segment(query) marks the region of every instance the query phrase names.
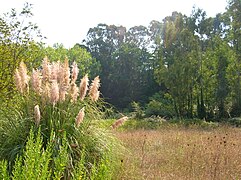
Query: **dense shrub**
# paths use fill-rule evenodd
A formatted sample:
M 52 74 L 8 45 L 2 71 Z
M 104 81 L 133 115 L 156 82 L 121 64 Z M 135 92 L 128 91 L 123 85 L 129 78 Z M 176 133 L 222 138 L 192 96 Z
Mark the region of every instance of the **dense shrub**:
M 161 93 L 157 93 L 151 97 L 149 102 L 146 106 L 146 111 L 145 109 L 146 116 L 153 116 L 151 115 L 166 117 L 170 118 L 174 116 L 175 116 L 175 112 L 173 108 L 173 103 L 172 99 L 169 94 L 164 94 L 160 92 Z
M 20 67 L 15 72 L 15 78 L 16 86 L 19 92 L 17 109 L 6 109 L 1 111 L 2 123 L 0 130 L 0 160 L 7 161 L 8 167 L 8 171 L 12 173 L 16 158 L 22 156 L 26 150 L 26 143 L 32 127 L 35 134 L 40 127 L 43 149 L 47 150 L 50 139 L 54 147 L 52 153 L 52 158 L 61 156 L 59 149 L 62 147 L 64 139 L 66 138 L 67 149 L 68 157 L 64 172 L 61 176 L 67 178 L 72 177 L 74 170 L 83 159 L 82 155 L 84 151 L 84 165 L 87 171 L 87 176 L 91 176 L 102 170 L 104 165 L 106 170 L 115 167 L 115 159 L 119 151 L 120 147 L 119 143 L 110 132 L 103 128 L 99 127 L 97 123 L 93 123 L 93 121 L 100 120 L 103 114 L 101 110 L 103 109 L 102 102 L 99 98 L 100 92 L 99 93 L 100 80 L 98 76 L 93 80 L 90 86 L 87 74 L 82 79 L 78 88 L 76 82 L 78 75 L 78 69 L 77 64 L 73 63 L 71 72 L 67 60 L 63 63 L 56 62 L 50 63 L 46 57 L 43 62 L 42 67 L 38 70 L 33 70 L 30 76 L 24 63 L 20 63 Z M 55 167 L 54 161 L 51 161 L 49 167 Z

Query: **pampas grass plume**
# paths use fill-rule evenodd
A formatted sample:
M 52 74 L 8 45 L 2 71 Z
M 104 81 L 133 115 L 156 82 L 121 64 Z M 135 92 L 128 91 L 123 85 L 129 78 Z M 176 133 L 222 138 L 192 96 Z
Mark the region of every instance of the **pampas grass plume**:
M 74 61 L 72 65 L 72 73 L 71 77 L 72 79 L 72 83 L 75 83 L 77 79 L 79 71 L 78 67 L 75 61 Z
M 70 88 L 69 93 L 71 97 L 71 101 L 74 102 L 78 101 L 77 100 L 77 98 L 79 94 L 78 90 L 79 92 L 79 90 L 77 86 L 73 81 L 70 86 Z
M 19 75 L 21 79 L 21 87 L 22 85 L 21 90 L 22 92 L 20 93 L 24 93 L 27 89 L 28 92 L 29 85 L 28 87 L 28 83 L 30 79 L 30 78 L 27 74 L 27 68 L 24 62 L 21 62 L 19 68 Z
M 94 101 L 94 102 L 98 100 L 100 92 L 98 90 L 100 86 L 100 79 L 98 75 L 97 77 L 95 77 L 91 84 L 90 88 L 89 95 L 92 101 Z
M 23 87 L 21 79 L 20 74 L 18 69 L 16 69 L 14 75 L 15 84 L 17 88 L 20 93 L 23 93 Z
M 80 85 L 80 100 L 83 101 L 86 95 L 88 89 L 89 81 L 87 73 L 81 80 Z
M 50 77 L 51 81 L 56 80 L 57 81 L 59 70 L 59 62 L 54 62 L 50 65 L 51 73 L 51 77 L 50 75 L 51 79 Z
M 57 81 L 56 80 L 52 82 L 51 86 L 50 99 L 51 103 L 55 105 L 59 100 L 59 87 Z
M 38 70 L 33 69 L 32 71 L 31 80 L 32 87 L 35 92 L 40 95 L 41 93 L 42 79 L 40 71 Z
M 112 124 L 112 128 L 115 129 L 121 126 L 122 124 L 123 126 L 123 123 L 129 118 L 126 116 L 123 117 L 117 120 Z
M 50 80 L 51 72 L 51 68 L 47 57 L 46 56 L 43 60 L 42 65 L 42 69 L 43 67 L 42 72 L 43 80 L 46 82 Z
M 40 122 L 41 116 L 39 106 L 40 105 L 36 105 L 34 108 L 34 113 L 35 123 L 38 127 Z
M 85 115 L 85 111 L 84 113 L 85 108 L 83 107 L 79 112 L 75 120 L 75 124 L 77 128 L 79 127 L 83 120 Z

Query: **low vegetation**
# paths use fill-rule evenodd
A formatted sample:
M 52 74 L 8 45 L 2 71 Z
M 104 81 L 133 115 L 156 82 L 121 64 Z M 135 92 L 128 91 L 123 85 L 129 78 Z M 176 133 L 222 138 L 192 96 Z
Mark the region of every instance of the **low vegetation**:
M 118 175 L 117 174 L 118 179 L 171 179 L 218 179 L 222 180 L 231 179 L 241 179 L 241 144 L 240 140 L 241 136 L 241 130 L 236 128 L 227 127 L 225 126 L 207 130 L 197 126 L 187 128 L 183 126 L 169 126 L 169 128 L 160 128 L 157 130 L 137 129 L 133 130 L 117 131 L 116 134 L 119 139 L 123 142 L 128 151 L 122 158 L 121 161 L 122 165 Z

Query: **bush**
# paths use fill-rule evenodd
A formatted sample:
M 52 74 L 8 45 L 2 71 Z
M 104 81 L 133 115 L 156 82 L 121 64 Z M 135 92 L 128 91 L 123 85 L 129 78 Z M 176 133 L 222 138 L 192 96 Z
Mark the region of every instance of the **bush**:
M 133 101 L 131 104 L 132 108 L 133 108 L 133 112 L 134 118 L 141 119 L 144 117 L 144 112 L 139 103 Z
M 33 132 L 37 132 L 40 127 L 41 140 L 44 151 L 48 149 L 49 140 L 53 141 L 54 147 L 52 153 L 52 157 L 62 157 L 60 150 L 63 144 L 64 139 L 66 138 L 68 157 L 67 168 L 65 166 L 64 177 L 72 177 L 75 167 L 79 165 L 83 153 L 85 154 L 84 165 L 87 171 L 87 176 L 89 177 L 98 172 L 105 166 L 106 169 L 111 169 L 114 167 L 116 158 L 121 146 L 111 133 L 105 129 L 98 126 L 93 120 L 100 120 L 103 114 L 101 110 L 103 109 L 102 102 L 99 98 L 100 93 L 98 89 L 100 85 L 98 76 L 91 82 L 87 97 L 88 79 L 87 75 L 82 78 L 79 89 L 76 84 L 78 69 L 75 63 L 73 65 L 71 79 L 69 65 L 67 59 L 63 64 L 56 62 L 50 64 L 45 57 L 41 70 L 33 70 L 31 77 L 28 75 L 26 66 L 22 63 L 15 73 L 16 86 L 19 91 L 19 105 L 17 109 L 2 110 L 1 115 L 2 121 L 2 125 L 0 129 L 0 160 L 7 161 L 9 173 L 13 172 L 14 163 L 17 157 L 22 157 L 26 148 L 27 139 L 30 133 L 30 129 L 33 128 Z M 55 167 L 54 161 L 50 161 L 50 167 Z M 55 176 L 59 176 L 56 172 L 52 172 Z
M 237 127 L 241 127 L 241 118 L 235 117 L 237 118 L 232 118 L 228 119 L 227 123 L 233 126 Z
M 0 179 L 14 179 L 18 180 L 31 179 L 63 179 L 61 178 L 67 179 L 65 171 L 70 166 L 69 162 L 68 150 L 68 146 L 66 136 L 63 137 L 61 145 L 59 144 L 57 148 L 54 139 L 55 134 L 52 134 L 47 144 L 46 150 L 42 147 L 43 143 L 43 139 L 39 130 L 36 136 L 34 133 L 31 129 L 26 146 L 22 156 L 18 156 L 15 161 L 15 164 L 13 168 L 12 174 L 9 174 L 7 170 L 7 161 L 0 161 Z M 80 160 L 73 170 L 72 177 L 74 179 L 111 179 L 111 175 L 110 170 L 108 167 L 109 162 L 104 156 L 99 165 L 94 164 L 90 173 L 86 168 L 86 157 L 85 150 L 81 151 L 81 156 Z M 58 148 L 59 153 L 55 155 L 55 149 Z
M 171 117 L 175 116 L 175 111 L 174 111 L 172 99 L 170 95 L 166 93 L 167 94 L 164 94 L 160 92 L 161 93 L 157 93 L 151 97 L 149 102 L 146 107 L 145 114 L 146 112 L 146 116 L 152 116 L 152 115 L 165 117 L 168 118 L 173 118 Z

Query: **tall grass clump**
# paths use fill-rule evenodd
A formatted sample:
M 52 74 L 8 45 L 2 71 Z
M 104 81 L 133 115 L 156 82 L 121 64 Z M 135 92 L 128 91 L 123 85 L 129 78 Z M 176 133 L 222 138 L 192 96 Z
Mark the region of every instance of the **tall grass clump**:
M 63 172 L 59 177 L 70 178 L 77 178 L 73 174 L 80 174 L 77 169 L 80 168 L 80 164 L 85 167 L 85 173 L 88 178 L 103 170 L 103 163 L 108 175 L 114 165 L 115 155 L 118 151 L 120 145 L 111 133 L 104 129 L 97 126 L 98 123 L 92 123 L 102 118 L 103 101 L 99 98 L 100 79 L 98 75 L 90 84 L 87 74 L 80 80 L 77 79 L 79 70 L 77 64 L 74 62 L 71 69 L 67 59 L 62 63 L 58 61 L 50 63 L 48 59 L 44 57 L 41 68 L 33 69 L 30 74 L 25 64 L 21 62 L 19 67 L 14 73 L 16 87 L 19 93 L 16 103 L 18 108 L 10 109 L 1 112 L 2 116 L 0 131 L 0 160 L 4 160 L 8 165 L 8 173 L 13 172 L 13 168 L 17 157 L 21 157 L 26 149 L 27 140 L 30 133 L 31 127 L 35 136 L 40 128 L 42 147 L 46 151 L 50 138 L 53 145 L 52 158 L 62 156 L 60 150 L 63 145 L 63 137 L 66 137 L 67 151 L 67 157 L 63 155 L 63 159 L 67 158 L 67 162 Z M 56 167 L 52 160 L 48 167 L 53 170 Z M 55 172 L 51 173 L 55 176 Z

